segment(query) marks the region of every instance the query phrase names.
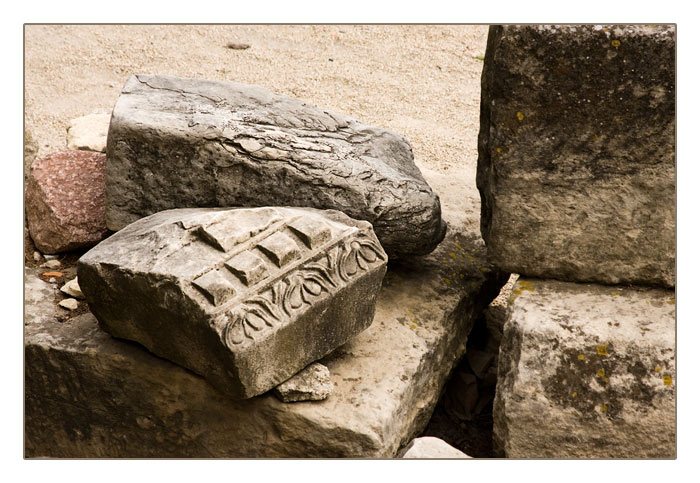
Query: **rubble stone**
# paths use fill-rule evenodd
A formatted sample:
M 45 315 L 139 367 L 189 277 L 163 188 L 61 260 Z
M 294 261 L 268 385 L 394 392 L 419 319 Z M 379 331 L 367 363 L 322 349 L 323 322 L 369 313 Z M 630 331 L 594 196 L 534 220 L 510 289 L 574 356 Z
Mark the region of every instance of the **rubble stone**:
M 571 283 L 520 278 L 516 284 L 501 346 L 497 389 L 494 405 L 494 445 L 502 455 L 513 458 L 675 458 L 676 435 L 675 292 L 670 290 Z
M 144 216 L 172 208 L 251 206 L 295 206 L 339 210 L 354 218 L 371 222 L 382 245 L 390 257 L 428 254 L 444 238 L 445 230 L 438 196 L 433 192 L 414 163 L 411 147 L 405 139 L 386 130 L 370 127 L 341 115 L 307 105 L 300 101 L 274 94 L 260 87 L 229 82 L 136 74 L 128 79 L 114 108 L 108 139 L 106 185 L 107 227 L 118 230 Z
M 610 284 L 627 283 L 670 287 L 675 286 L 675 26 L 511 25 L 490 27 L 483 72 L 477 184 L 481 194 L 481 231 L 494 263 L 506 271 L 534 277 Z
M 417 459 L 447 459 L 472 458 L 469 456 L 440 439 L 435 437 L 422 437 L 415 439 L 408 445 L 402 458 Z
M 104 174 L 105 160 L 104 154 L 81 151 L 63 151 L 35 160 L 32 166 L 25 196 L 25 207 L 30 235 L 36 246 L 42 253 L 51 254 L 89 247 L 99 242 L 108 234 L 105 222 Z
M 67 147 L 71 150 L 83 150 L 99 152 L 105 152 L 107 137 L 111 114 L 111 112 L 101 111 L 71 120 L 67 132 Z

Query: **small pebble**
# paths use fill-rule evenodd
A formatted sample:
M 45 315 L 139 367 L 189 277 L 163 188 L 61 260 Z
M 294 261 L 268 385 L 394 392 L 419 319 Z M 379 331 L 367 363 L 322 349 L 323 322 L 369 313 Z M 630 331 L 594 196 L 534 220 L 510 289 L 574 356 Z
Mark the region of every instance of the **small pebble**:
M 250 44 L 240 43 L 228 43 L 226 46 L 227 48 L 235 50 L 244 50 L 250 48 Z
M 36 262 L 38 262 L 42 261 L 42 256 L 38 251 L 34 251 L 33 256 L 33 257 Z
M 42 263 L 42 267 L 44 267 L 52 269 L 56 269 L 60 267 L 61 266 L 61 262 L 59 260 L 55 259 L 50 259 L 52 260 L 49 260 L 43 264 Z
M 51 277 L 50 279 L 49 277 L 49 282 L 51 283 L 55 283 L 56 281 L 57 280 L 53 277 Z
M 85 297 L 84 296 L 78 283 L 78 279 L 77 277 L 63 285 L 60 289 L 61 291 L 69 296 L 81 299 Z
M 79 304 L 77 300 L 72 298 L 68 298 L 59 302 L 59 306 L 60 306 L 69 310 L 73 310 L 77 309 Z
M 45 254 L 43 255 L 46 260 L 53 260 L 58 259 L 58 255 L 49 254 Z

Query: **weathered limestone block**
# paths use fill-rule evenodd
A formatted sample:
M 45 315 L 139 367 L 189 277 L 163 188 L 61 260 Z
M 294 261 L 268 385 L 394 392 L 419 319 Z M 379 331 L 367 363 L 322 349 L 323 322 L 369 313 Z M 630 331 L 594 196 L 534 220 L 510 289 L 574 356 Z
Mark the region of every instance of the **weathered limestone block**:
M 675 412 L 675 291 L 657 289 L 579 284 L 521 278 L 516 284 L 500 351 L 499 373 L 494 410 L 494 447 L 510 458 L 674 458 L 676 445 Z
M 111 114 L 111 112 L 103 111 L 100 111 L 71 120 L 67 132 L 67 147 L 71 150 L 83 150 L 99 152 L 105 152 L 107 137 Z
M 410 459 L 451 459 L 469 458 L 471 457 L 440 439 L 435 437 L 423 437 L 414 439 L 406 448 L 405 453 L 400 457 Z
M 25 207 L 29 231 L 36 247 L 44 253 L 50 254 L 89 247 L 103 239 L 108 233 L 105 221 L 105 190 L 104 182 L 105 154 L 81 151 L 63 151 L 36 160 L 32 165 L 25 195 Z
M 598 282 L 608 284 L 627 283 L 673 287 L 675 283 L 675 27 L 671 26 L 509 26 L 490 27 L 482 79 L 481 121 L 477 182 L 482 201 L 481 232 L 495 263 L 505 271 L 542 278 Z
M 333 392 L 333 386 L 328 368 L 320 363 L 313 363 L 278 386 L 273 390 L 275 395 L 284 402 L 295 402 L 326 399 Z
M 339 210 L 354 218 L 371 222 L 382 245 L 390 257 L 427 254 L 444 238 L 445 225 L 441 218 L 440 202 L 415 165 L 411 148 L 405 139 L 388 131 L 367 126 L 343 116 L 307 105 L 300 101 L 274 94 L 260 87 L 227 82 L 136 74 L 128 79 L 114 108 L 108 136 L 106 185 L 107 207 L 107 226 L 116 231 L 144 216 L 172 208 L 251 206 L 296 206 Z
M 507 279 L 485 262 L 485 246 L 473 229 L 464 229 L 465 211 L 456 212 L 447 238 L 431 255 L 391 264 L 381 287 L 372 326 L 320 361 L 329 369 L 334 390 L 327 400 L 293 404 L 282 403 L 270 392 L 251 399 L 235 400 L 216 390 L 202 378 L 127 341 L 111 338 L 89 313 L 62 324 L 49 317 L 28 324 L 25 335 L 25 425 L 26 457 L 392 457 L 422 431 L 430 418 L 446 379 L 464 352 L 465 342 L 474 322 Z M 461 192 L 454 192 L 456 203 L 464 200 Z M 81 287 L 85 289 L 84 279 L 80 276 Z
M 206 209 L 168 210 L 137 221 L 98 245 L 79 259 L 78 272 L 81 287 L 93 314 L 111 335 L 140 342 L 152 352 L 175 362 L 203 376 L 219 389 L 235 398 L 247 398 L 266 392 L 346 342 L 371 324 L 377 295 L 386 270 L 387 258 L 368 223 L 352 219 L 340 212 L 298 208 L 264 208 Z

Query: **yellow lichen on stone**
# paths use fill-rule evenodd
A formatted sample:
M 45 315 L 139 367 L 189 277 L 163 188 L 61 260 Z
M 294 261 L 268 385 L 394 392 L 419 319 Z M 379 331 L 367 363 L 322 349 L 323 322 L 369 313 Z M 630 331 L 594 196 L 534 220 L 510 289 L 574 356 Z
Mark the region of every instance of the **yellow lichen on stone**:
M 603 379 L 603 380 L 605 383 L 609 383 L 609 379 L 610 378 L 606 377 L 604 378 Z
M 451 252 L 450 254 L 449 252 L 449 256 L 453 258 L 453 259 L 457 259 L 457 255 L 455 253 Z
M 606 404 L 601 404 L 600 409 L 601 412 L 606 412 L 607 410 L 608 409 Z
M 663 381 L 665 386 L 671 386 L 672 384 L 672 377 L 667 375 L 663 377 Z
M 605 372 L 604 369 L 599 369 L 597 373 L 597 376 L 602 378 L 603 377 L 605 376 Z
M 577 396 L 577 392 L 573 392 L 572 395 L 572 397 L 576 397 Z
M 607 345 L 605 344 L 601 345 L 596 346 L 597 354 L 603 356 L 603 355 L 607 356 L 608 355 L 607 350 Z
M 522 112 L 518 111 L 516 114 L 517 119 L 520 121 L 522 121 L 524 118 L 524 114 Z
M 499 147 L 497 147 L 496 150 L 497 153 L 499 153 L 503 150 Z
M 618 48 L 621 44 L 620 40 L 615 39 L 611 41 L 611 45 L 616 48 Z
M 443 279 L 445 283 L 449 285 L 451 283 L 449 279 L 447 278 L 445 278 Z
M 666 303 L 670 305 L 675 305 L 676 302 L 675 299 L 669 299 Z
M 579 354 L 578 356 L 578 360 L 585 360 L 585 355 L 583 354 Z
M 657 365 L 654 370 L 657 372 L 661 372 L 662 370 L 662 368 L 661 367 Z

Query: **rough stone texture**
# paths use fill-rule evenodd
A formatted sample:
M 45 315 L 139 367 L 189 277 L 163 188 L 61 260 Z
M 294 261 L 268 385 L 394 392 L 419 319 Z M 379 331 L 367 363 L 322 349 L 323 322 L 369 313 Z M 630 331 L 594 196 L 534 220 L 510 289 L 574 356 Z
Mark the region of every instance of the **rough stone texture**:
M 274 94 L 260 87 L 234 83 L 162 76 L 139 75 L 128 78 L 113 112 L 107 146 L 107 225 L 115 231 L 146 215 L 172 208 L 230 206 L 297 206 L 339 210 L 354 218 L 371 222 L 382 245 L 390 257 L 430 253 L 444 237 L 445 224 L 441 219 L 440 199 L 431 189 L 414 163 L 411 147 L 405 139 L 388 131 L 367 126 L 346 117 L 307 105 L 300 101 Z
M 673 26 L 491 26 L 482 76 L 481 120 L 477 182 L 482 201 L 481 232 L 495 263 L 506 271 L 542 278 L 579 281 L 675 286 L 675 30 Z
M 104 172 L 106 155 L 81 151 L 63 151 L 38 159 L 33 163 L 25 197 L 25 207 L 30 234 L 37 248 L 44 253 L 58 253 L 92 246 L 104 238 L 108 232 L 105 221 Z
M 52 320 L 57 310 L 54 300 L 56 292 L 55 286 L 42 280 L 36 276 L 35 271 L 25 267 L 24 272 L 24 321 L 25 325 L 34 325 L 44 321 Z
M 296 208 L 205 209 L 167 210 L 140 220 L 123 229 L 82 256 L 78 264 L 78 276 L 90 309 L 106 330 L 115 336 L 137 341 L 154 353 L 173 361 L 203 376 L 222 391 L 236 398 L 248 398 L 266 392 L 291 377 L 312 362 L 326 355 L 369 326 L 372 322 L 377 295 L 386 271 L 387 258 L 368 222 L 355 220 L 337 211 Z
M 460 203 L 466 203 L 462 191 L 453 191 L 454 208 L 449 210 L 447 238 L 431 255 L 390 265 L 379 294 L 372 326 L 319 362 L 329 367 L 335 392 L 327 400 L 300 404 L 283 404 L 271 393 L 247 400 L 233 400 L 213 388 L 203 378 L 149 353 L 136 344 L 110 337 L 90 314 L 77 317 L 68 324 L 60 324 L 49 318 L 32 323 L 25 334 L 26 399 L 25 434 L 26 456 L 89 457 L 392 457 L 423 430 L 431 415 L 447 377 L 464 352 L 466 339 L 476 318 L 508 279 L 485 262 L 485 246 L 476 233 L 478 228 Z M 435 179 L 450 183 L 455 177 L 435 175 Z
M 296 402 L 314 400 L 324 400 L 333 392 L 333 385 L 330 377 L 330 373 L 327 367 L 318 363 L 313 363 L 274 389 L 274 393 L 278 398 L 284 402 Z
M 675 399 L 676 391 L 675 346 L 675 292 L 666 290 L 581 284 L 520 278 L 516 285 L 500 351 L 499 373 L 494 412 L 494 446 L 508 457 L 520 458 L 675 458 Z
M 414 439 L 408 446 L 402 458 L 415 459 L 444 459 L 469 458 L 471 457 L 440 439 L 435 437 L 422 437 Z
M 67 147 L 71 150 L 83 150 L 99 152 L 106 152 L 106 147 L 107 137 L 111 114 L 111 112 L 104 111 L 100 111 L 71 120 L 67 132 Z

